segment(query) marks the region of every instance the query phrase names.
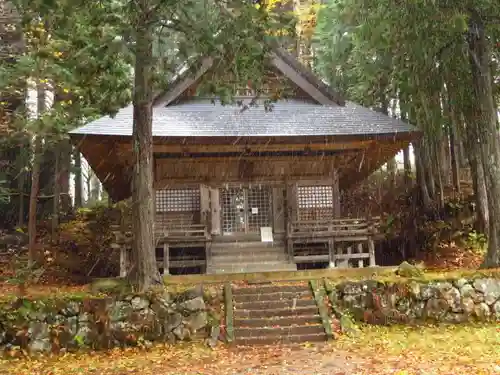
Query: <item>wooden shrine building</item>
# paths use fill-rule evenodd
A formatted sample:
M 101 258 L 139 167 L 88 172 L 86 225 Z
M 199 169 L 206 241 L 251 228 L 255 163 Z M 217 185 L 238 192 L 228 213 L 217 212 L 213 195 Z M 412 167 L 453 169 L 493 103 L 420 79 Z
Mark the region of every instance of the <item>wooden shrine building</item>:
M 376 263 L 373 244 L 374 222 L 368 218 L 340 218 L 340 191 L 347 189 L 362 180 L 385 163 L 417 136 L 415 129 L 408 124 L 350 102 L 345 102 L 341 97 L 283 49 L 275 47 L 269 57 L 269 80 L 277 80 L 292 90 L 286 99 L 280 99 L 265 111 L 264 96 L 252 106 L 252 93 L 242 92 L 235 105 L 222 105 L 200 94 L 197 88 L 215 65 L 211 58 L 205 58 L 196 73 L 186 72 L 178 76 L 167 91 L 156 98 L 153 111 L 154 175 L 156 218 L 154 225 L 159 266 L 164 273 L 201 272 L 209 273 L 296 270 L 298 265 L 311 263 L 334 267 L 355 267 L 372 266 Z M 130 197 L 133 166 L 132 135 L 133 107 L 121 109 L 114 118 L 104 117 L 71 132 L 72 139 L 91 166 L 112 198 L 117 201 Z M 125 248 L 128 241 L 117 241 L 118 246 Z

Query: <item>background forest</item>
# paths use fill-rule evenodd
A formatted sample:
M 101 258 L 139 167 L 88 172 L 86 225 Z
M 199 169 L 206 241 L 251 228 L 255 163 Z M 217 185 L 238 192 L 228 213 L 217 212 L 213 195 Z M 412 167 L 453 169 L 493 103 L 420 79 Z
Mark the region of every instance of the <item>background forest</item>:
M 210 54 L 234 61 L 242 81 L 255 80 L 258 87 L 261 62 L 267 51 L 257 41 L 263 38 L 274 39 L 299 56 L 301 60 L 348 99 L 409 122 L 423 131 L 423 137 L 402 153 L 402 166 L 393 159 L 368 182 L 353 192 L 344 192 L 346 215 L 356 215 L 362 208 L 384 216 L 386 230 L 405 242 L 394 245 L 404 258 L 416 257 L 432 236 L 421 239 L 422 224 L 429 219 L 445 223 L 450 213 L 473 208 L 474 219 L 467 229 L 468 236 L 485 247 L 483 266 L 500 267 L 500 139 L 498 135 L 498 105 L 500 101 L 500 5 L 495 1 L 428 1 L 360 0 L 294 1 L 138 0 L 113 0 L 94 2 L 78 0 L 2 0 L 0 23 L 1 46 L 0 87 L 0 224 L 3 228 L 27 234 L 31 264 L 39 242 L 61 243 L 65 225 L 83 213 L 79 208 L 111 205 L 93 173 L 81 167 L 86 163 L 68 140 L 67 132 L 95 118 L 116 113 L 118 109 L 132 102 L 138 112 L 146 115 L 143 122 L 134 125 L 146 132 L 135 132 L 138 156 L 137 173 L 149 168 L 140 156 L 149 152 L 144 141 L 151 132 L 151 118 L 147 116 L 153 96 L 195 57 Z M 135 244 L 138 258 L 151 259 L 152 244 L 148 244 L 148 228 L 137 223 Z M 216 95 L 231 99 L 231 85 L 225 82 L 212 82 L 209 89 Z M 159 275 L 147 275 L 147 260 L 138 281 L 142 288 L 154 283 Z M 152 182 L 146 178 L 133 180 L 145 195 L 152 196 Z M 147 202 L 134 205 L 133 209 L 145 215 L 154 215 Z M 362 196 L 368 199 L 357 205 L 348 204 Z M 89 257 L 89 269 L 97 258 Z M 255 40 L 248 40 L 247 35 L 256 35 Z

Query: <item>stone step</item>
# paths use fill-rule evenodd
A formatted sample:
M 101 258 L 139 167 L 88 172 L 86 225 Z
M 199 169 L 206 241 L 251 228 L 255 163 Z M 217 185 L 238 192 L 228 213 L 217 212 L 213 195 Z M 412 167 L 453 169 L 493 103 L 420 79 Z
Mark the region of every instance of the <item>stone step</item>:
M 233 295 L 246 295 L 265 294 L 285 292 L 298 293 L 307 292 L 312 293 L 308 284 L 292 284 L 282 285 L 268 284 L 258 285 L 258 284 L 254 286 L 243 286 L 233 285 Z
M 282 317 L 274 316 L 266 318 L 240 318 L 234 319 L 234 326 L 239 328 L 248 327 L 254 327 L 261 328 L 259 327 L 281 326 L 303 325 L 312 324 L 321 324 L 322 322 L 321 317 L 317 314 L 313 315 L 307 315 L 288 317 Z
M 321 334 L 291 335 L 281 336 L 250 337 L 246 338 L 245 337 L 236 339 L 236 345 L 244 346 L 255 345 L 276 345 L 297 344 L 309 342 L 323 342 L 327 341 L 327 337 L 324 332 Z
M 234 304 L 236 310 L 258 310 L 281 309 L 291 309 L 301 307 L 313 307 L 317 308 L 315 301 L 311 298 L 307 299 L 288 300 L 276 301 L 263 301 L 243 302 L 239 302 Z
M 239 294 L 234 296 L 235 302 L 241 302 L 264 301 L 273 301 L 288 300 L 296 298 L 300 299 L 308 297 L 312 297 L 310 290 L 302 290 L 304 291 L 292 292 L 284 292 L 264 293 L 260 293 L 256 291 L 258 293 L 252 294 Z
M 312 325 L 293 326 L 279 327 L 264 327 L 256 328 L 252 327 L 236 328 L 234 330 L 235 339 L 242 338 L 269 337 L 295 335 L 318 334 L 325 333 L 324 328 L 321 324 L 314 324 Z
M 239 319 L 254 318 L 261 318 L 284 317 L 296 317 L 301 316 L 318 314 L 318 309 L 316 305 L 310 305 L 312 306 L 297 307 L 296 309 L 286 308 L 274 308 L 255 310 L 249 310 L 239 309 L 234 312 L 234 317 Z
M 237 264 L 231 265 L 227 267 L 220 267 L 215 263 L 212 262 L 210 269 L 216 274 L 239 273 L 252 273 L 263 272 L 294 271 L 298 270 L 295 264 L 290 264 L 283 262 L 251 263 L 253 264 Z

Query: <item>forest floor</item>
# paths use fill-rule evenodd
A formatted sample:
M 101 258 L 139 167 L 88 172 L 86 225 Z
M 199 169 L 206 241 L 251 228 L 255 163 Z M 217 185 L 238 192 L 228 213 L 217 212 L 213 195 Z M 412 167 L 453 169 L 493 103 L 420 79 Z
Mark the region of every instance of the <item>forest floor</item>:
M 463 326 L 394 327 L 362 326 L 354 337 L 342 336 L 330 344 L 289 347 L 229 347 L 220 346 L 213 350 L 200 343 L 193 343 L 180 346 L 158 346 L 147 349 L 118 349 L 108 352 L 81 354 L 67 354 L 60 356 L 10 360 L 0 358 L 0 375 L 70 375 L 85 374 L 108 375 L 140 374 L 177 375 L 323 375 L 390 375 L 500 375 L 500 328 L 496 326 Z

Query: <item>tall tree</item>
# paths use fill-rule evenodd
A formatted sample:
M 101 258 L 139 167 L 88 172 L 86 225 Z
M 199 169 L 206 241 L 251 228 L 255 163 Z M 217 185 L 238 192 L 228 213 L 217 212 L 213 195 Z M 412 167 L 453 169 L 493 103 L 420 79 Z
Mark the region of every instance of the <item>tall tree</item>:
M 484 219 L 489 215 L 489 244 L 485 266 L 499 266 L 499 255 L 500 237 L 497 224 L 500 220 L 500 203 L 498 155 L 499 150 L 496 111 L 497 106 L 493 99 L 500 85 L 492 79 L 491 69 L 498 71 L 498 59 L 493 58 L 491 45 L 500 35 L 500 6 L 498 2 L 487 0 L 478 2 L 440 0 L 429 2 L 424 0 L 406 1 L 385 0 L 369 3 L 362 0 L 329 0 L 319 16 L 316 36 L 318 68 L 330 81 L 340 84 L 351 98 L 362 103 L 369 103 L 373 96 L 374 78 L 390 74 L 392 91 L 404 94 L 410 122 L 419 126 L 424 132 L 424 137 L 415 149 L 417 165 L 417 180 L 420 187 L 423 204 L 427 205 L 431 198 L 442 205 L 443 195 L 444 168 L 449 162 L 441 157 L 443 149 L 448 147 L 445 124 L 453 124 L 457 134 L 465 138 L 473 171 L 476 197 L 484 196 L 482 189 L 484 185 L 480 182 L 481 168 L 485 178 L 487 193 L 487 207 L 480 216 Z M 456 94 L 456 101 L 451 100 L 449 105 L 453 110 L 454 122 L 447 121 L 444 91 L 450 90 Z M 382 52 L 392 55 L 391 63 L 384 68 L 376 64 L 376 56 Z M 461 131 L 461 118 L 465 120 L 465 132 Z M 456 139 L 452 142 L 459 147 L 462 142 Z M 452 71 L 453 78 L 446 77 Z
M 488 235 L 488 251 L 484 261 L 484 267 L 500 267 L 500 141 L 497 124 L 496 106 L 494 102 L 490 64 L 491 66 L 491 55 L 484 17 L 478 9 L 471 9 L 469 16 L 468 45 L 472 77 L 472 96 L 475 103 L 473 117 L 475 121 L 470 125 L 475 127 L 481 147 L 481 155 L 483 170 L 485 176 L 489 215 L 490 215 Z M 500 9 L 500 5 L 496 6 Z
M 138 0 L 137 4 L 135 26 L 135 78 L 133 102 L 134 106 L 133 119 L 133 148 L 135 162 L 134 166 L 132 197 L 133 233 L 133 260 L 136 268 L 134 273 L 139 290 L 145 290 L 156 284 L 161 284 L 161 279 L 155 257 L 153 226 L 154 217 L 153 196 L 153 183 L 152 108 L 154 91 L 153 82 L 155 62 L 153 56 L 153 48 L 155 12 L 156 2 L 149 0 Z

